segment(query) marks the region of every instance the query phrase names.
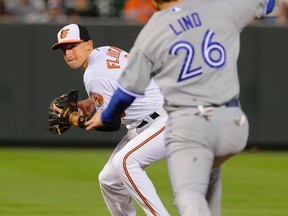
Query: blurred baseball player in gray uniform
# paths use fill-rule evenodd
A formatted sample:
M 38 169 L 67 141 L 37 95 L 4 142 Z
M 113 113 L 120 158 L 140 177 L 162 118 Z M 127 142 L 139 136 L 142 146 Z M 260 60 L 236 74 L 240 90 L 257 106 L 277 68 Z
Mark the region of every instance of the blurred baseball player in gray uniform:
M 94 127 L 105 125 L 127 108 L 136 97 L 143 97 L 145 88 L 153 77 L 163 93 L 165 100 L 165 108 L 169 115 L 166 137 L 166 146 L 170 178 L 174 192 L 176 205 L 180 214 L 186 216 L 208 216 L 222 215 L 219 209 L 215 214 L 205 198 L 209 182 L 209 177 L 211 170 L 217 168 L 230 157 L 242 151 L 246 144 L 248 136 L 248 123 L 239 103 L 239 82 L 237 72 L 237 62 L 240 44 L 240 33 L 243 28 L 256 18 L 264 16 L 272 11 L 275 3 L 273 0 L 168 0 L 154 0 L 154 4 L 160 10 L 154 14 L 140 33 L 131 51 L 128 65 L 119 80 L 119 85 L 106 110 L 95 114 L 90 121 L 86 122 L 87 130 Z M 221 195 L 221 183 L 218 178 L 216 189 Z

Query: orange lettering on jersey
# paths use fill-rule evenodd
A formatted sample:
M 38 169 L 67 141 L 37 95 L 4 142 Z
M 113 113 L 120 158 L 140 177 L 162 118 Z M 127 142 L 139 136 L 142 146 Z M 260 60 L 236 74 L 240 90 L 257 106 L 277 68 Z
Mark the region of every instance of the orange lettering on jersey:
M 120 52 L 121 52 L 124 51 L 119 48 L 114 46 L 112 46 L 109 48 L 116 50 Z
M 115 58 L 119 58 L 119 57 L 121 53 L 121 51 L 116 50 L 109 48 L 107 54 L 109 56 Z
M 68 34 L 70 29 L 63 29 L 60 34 L 60 38 L 62 39 L 66 38 Z
M 110 58 L 106 60 L 108 70 L 109 69 L 116 69 L 120 68 L 120 62 L 119 60 L 122 50 L 116 47 L 112 47 L 114 46 L 110 47 L 109 48 L 107 52 L 107 57 L 111 57 Z
M 107 64 L 107 68 L 109 69 L 113 69 L 120 68 L 119 61 L 119 59 L 113 60 L 108 59 L 106 60 Z

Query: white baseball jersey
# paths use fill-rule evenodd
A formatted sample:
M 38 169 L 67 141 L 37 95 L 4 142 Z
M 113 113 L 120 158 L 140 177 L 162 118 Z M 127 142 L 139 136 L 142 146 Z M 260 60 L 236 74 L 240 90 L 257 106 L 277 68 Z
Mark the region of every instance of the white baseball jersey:
M 117 87 L 118 79 L 123 71 L 127 64 L 129 54 L 126 52 L 118 48 L 110 46 L 106 46 L 97 48 L 91 53 L 88 66 L 84 74 L 84 84 L 87 92 L 89 96 L 93 99 L 96 109 L 105 109 Z M 126 125 L 128 129 L 136 127 L 143 118 L 145 116 L 150 114 L 163 105 L 163 97 L 158 88 L 153 81 L 149 85 L 145 90 L 145 97 L 136 99 L 130 107 L 123 113 L 122 118 L 122 124 Z
M 136 209 L 133 203 L 132 196 L 142 208 L 147 215 L 154 216 L 170 216 L 162 203 L 151 181 L 144 170 L 144 168 L 164 158 L 166 155 L 164 144 L 164 132 L 167 119 L 167 115 L 163 108 L 163 97 L 155 83 L 152 81 L 145 91 L 145 97 L 136 99 L 132 105 L 125 112 L 122 116 L 122 123 L 129 129 L 127 133 L 116 147 L 113 153 L 99 175 L 99 180 L 100 188 L 106 204 L 111 214 L 119 216 L 136 215 Z M 118 79 L 127 64 L 128 53 L 118 48 L 106 46 L 95 49 L 90 55 L 89 63 L 84 75 L 84 82 L 87 93 L 92 98 L 97 109 L 105 109 L 117 87 Z M 156 110 L 158 117 L 151 116 Z M 140 124 L 144 122 L 145 119 L 145 127 Z

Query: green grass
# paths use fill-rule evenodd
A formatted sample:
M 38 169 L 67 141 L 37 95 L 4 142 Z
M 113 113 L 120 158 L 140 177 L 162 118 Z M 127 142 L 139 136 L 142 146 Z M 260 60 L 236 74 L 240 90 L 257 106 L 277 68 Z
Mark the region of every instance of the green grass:
M 245 152 L 233 158 L 225 164 L 223 166 L 223 215 L 230 216 L 242 216 L 287 216 L 288 214 L 288 209 L 287 205 L 288 201 L 288 169 L 287 171 L 288 163 L 288 152 L 259 152 L 255 154 L 249 152 Z
M 98 174 L 111 154 L 112 149 L 62 149 L 0 148 L 0 215 L 7 216 L 71 216 L 106 216 L 110 215 L 101 196 L 98 183 Z M 223 216 L 288 216 L 287 204 L 288 200 L 288 173 L 287 169 L 288 163 L 288 152 L 262 152 L 257 153 L 245 152 L 231 159 L 222 168 L 223 190 Z M 146 168 L 164 204 L 172 216 L 178 215 L 173 204 L 173 198 L 168 177 L 165 160 Z M 139 207 L 137 216 L 145 215 Z

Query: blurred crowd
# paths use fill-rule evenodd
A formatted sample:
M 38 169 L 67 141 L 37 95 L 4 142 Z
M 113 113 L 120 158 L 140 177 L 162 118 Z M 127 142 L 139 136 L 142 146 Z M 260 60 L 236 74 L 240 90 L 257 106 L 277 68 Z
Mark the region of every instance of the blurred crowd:
M 155 11 L 150 0 L 0 0 L 0 22 L 3 23 L 15 22 L 34 23 L 46 23 L 50 22 L 63 23 L 76 21 L 80 19 L 103 18 L 113 18 L 122 19 L 126 21 L 144 24 Z
M 58 23 L 75 22 L 80 19 L 85 20 L 93 18 L 115 18 L 116 21 L 120 20 L 143 24 L 147 22 L 147 21 L 155 11 L 150 0 L 0 0 L 0 23 L 18 22 L 31 23 L 44 23 L 53 22 Z M 263 20 L 257 20 L 252 24 L 256 25 L 260 23 L 267 25 L 279 25 L 284 26 L 288 25 L 288 0 L 277 0 L 273 13 Z

